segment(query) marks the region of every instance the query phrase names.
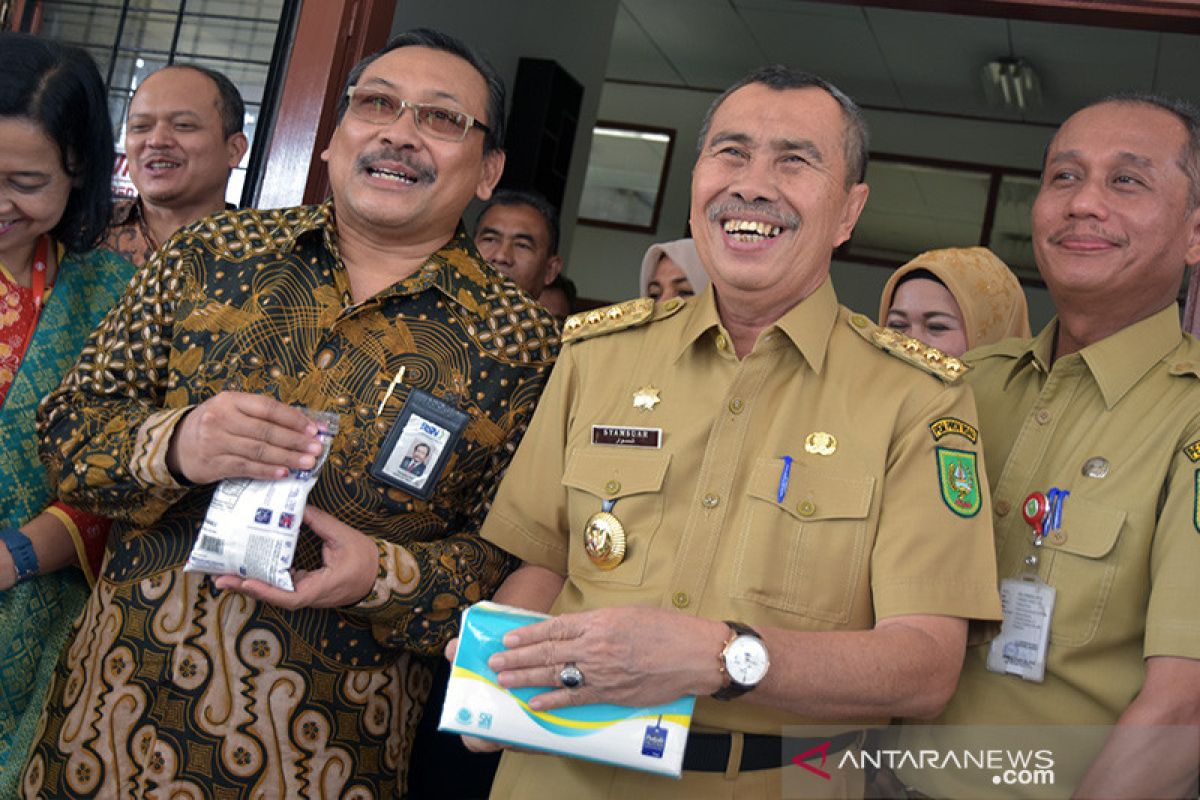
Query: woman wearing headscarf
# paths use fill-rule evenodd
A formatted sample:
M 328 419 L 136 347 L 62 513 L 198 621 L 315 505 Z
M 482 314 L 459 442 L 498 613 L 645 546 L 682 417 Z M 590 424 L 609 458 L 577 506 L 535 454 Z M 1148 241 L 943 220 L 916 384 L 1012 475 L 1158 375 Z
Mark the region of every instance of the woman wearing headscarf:
M 985 247 L 933 249 L 919 255 L 896 270 L 885 285 L 881 299 L 879 318 L 881 324 L 897 330 L 956 357 L 971 349 L 1007 338 L 1031 336 L 1026 298 L 1016 277 L 1004 262 Z
M 640 296 L 653 298 L 657 301 L 664 301 L 675 297 L 686 298 L 700 293 L 708 286 L 709 280 L 701 262 L 694 242 L 690 237 L 669 242 L 654 244 L 648 249 L 643 259 L 640 276 Z

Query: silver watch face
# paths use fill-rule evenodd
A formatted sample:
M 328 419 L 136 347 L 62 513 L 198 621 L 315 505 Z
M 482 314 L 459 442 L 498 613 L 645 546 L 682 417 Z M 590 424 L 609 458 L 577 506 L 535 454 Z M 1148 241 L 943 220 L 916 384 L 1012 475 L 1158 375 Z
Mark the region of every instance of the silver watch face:
M 725 653 L 725 662 L 726 670 L 732 681 L 743 686 L 753 686 L 758 684 L 766 674 L 769 664 L 769 660 L 766 648 L 761 639 L 751 636 L 738 636 L 730 644 Z

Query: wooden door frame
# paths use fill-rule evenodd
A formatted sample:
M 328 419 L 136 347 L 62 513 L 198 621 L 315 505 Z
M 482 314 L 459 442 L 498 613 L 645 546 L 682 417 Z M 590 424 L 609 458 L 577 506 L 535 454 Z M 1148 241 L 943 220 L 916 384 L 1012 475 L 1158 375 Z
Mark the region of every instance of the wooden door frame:
M 336 109 L 346 78 L 353 66 L 365 56 L 381 48 L 390 38 L 396 0 L 304 0 L 291 44 L 290 53 L 255 205 L 264 209 L 319 202 L 329 196 L 329 185 L 324 163 L 319 158 L 336 125 Z

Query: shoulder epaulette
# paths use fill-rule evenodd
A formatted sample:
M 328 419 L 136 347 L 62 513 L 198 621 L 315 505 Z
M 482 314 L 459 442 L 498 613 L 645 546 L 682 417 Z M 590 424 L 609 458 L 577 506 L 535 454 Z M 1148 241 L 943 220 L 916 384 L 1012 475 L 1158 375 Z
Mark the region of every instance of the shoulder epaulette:
M 564 344 L 618 331 L 637 326 L 670 316 L 682 307 L 683 303 L 672 300 L 657 305 L 652 298 L 638 298 L 616 304 L 572 315 L 564 322 L 561 340 Z
M 876 347 L 896 357 L 933 375 L 946 383 L 955 383 L 971 368 L 961 360 L 892 329 L 877 326 L 862 314 L 851 314 L 848 321 L 851 327 L 865 339 Z

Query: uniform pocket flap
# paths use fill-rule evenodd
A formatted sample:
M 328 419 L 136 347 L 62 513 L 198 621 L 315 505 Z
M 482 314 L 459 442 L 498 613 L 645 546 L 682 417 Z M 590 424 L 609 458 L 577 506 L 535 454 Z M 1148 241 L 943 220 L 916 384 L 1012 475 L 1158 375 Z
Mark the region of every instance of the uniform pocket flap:
M 569 455 L 562 480 L 563 485 L 581 490 L 602 498 L 618 499 L 622 497 L 661 490 L 670 459 L 670 454 L 660 451 L 613 448 L 609 450 L 574 449 Z
M 1088 558 L 1102 558 L 1108 555 L 1114 547 L 1127 514 L 1123 510 L 1086 503 L 1073 504 L 1069 497 L 1064 507 L 1061 529 L 1066 539 L 1057 544 L 1051 535 L 1043 543 L 1045 547 Z
M 782 458 L 770 459 L 759 459 L 752 475 L 748 492 L 751 496 L 773 504 L 800 520 L 853 519 L 865 518 L 869 515 L 875 480 L 873 476 L 814 469 L 796 461 L 792 464 L 783 501 L 778 499 L 783 463 Z

